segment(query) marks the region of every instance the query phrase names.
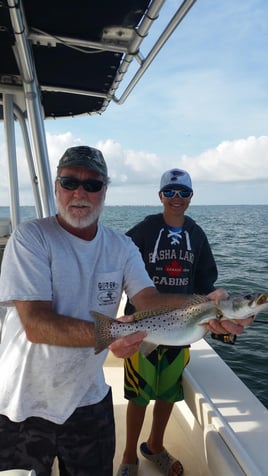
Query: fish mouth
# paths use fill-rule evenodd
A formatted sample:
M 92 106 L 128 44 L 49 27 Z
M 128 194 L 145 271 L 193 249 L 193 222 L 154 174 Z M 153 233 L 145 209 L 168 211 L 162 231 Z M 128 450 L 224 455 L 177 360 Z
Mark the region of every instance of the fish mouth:
M 249 294 L 243 297 L 248 300 L 248 306 L 250 307 L 253 305 L 261 305 L 267 303 L 267 295 L 264 293 L 260 293 L 262 294 Z
M 260 294 L 257 298 L 256 300 L 256 304 L 260 305 L 263 304 L 267 303 L 267 295 L 265 294 Z

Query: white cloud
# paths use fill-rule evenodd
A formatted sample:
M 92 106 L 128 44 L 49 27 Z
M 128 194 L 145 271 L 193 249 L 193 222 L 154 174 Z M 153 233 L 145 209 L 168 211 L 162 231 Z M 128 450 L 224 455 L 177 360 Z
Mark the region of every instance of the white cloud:
M 250 186 L 252 196 L 258 197 L 258 203 L 268 203 L 268 197 L 263 187 L 259 190 L 261 182 L 268 181 L 268 136 L 251 136 L 247 138 L 221 142 L 217 147 L 209 149 L 196 156 L 183 155 L 168 161 L 154 152 L 143 151 L 138 149 L 126 149 L 118 142 L 112 139 L 103 140 L 91 145 L 101 149 L 108 165 L 109 174 L 111 178 L 111 185 L 107 196 L 108 204 L 159 204 L 157 195 L 161 174 L 169 168 L 179 167 L 187 170 L 191 175 L 195 192 L 194 200 L 198 203 L 225 203 L 227 198 L 226 190 L 228 186 L 228 197 L 229 203 L 248 203 L 248 191 Z M 59 159 L 66 148 L 81 144 L 81 139 L 76 137 L 70 131 L 62 134 L 47 134 L 47 139 L 52 177 L 53 181 Z M 17 152 L 22 205 L 33 203 L 30 190 L 30 183 L 28 171 L 25 167 L 25 153 L 20 146 Z M 0 198 L 2 205 L 7 204 L 8 176 L 7 165 L 2 153 L 0 159 L 0 164 L 2 172 Z M 221 184 L 226 186 L 221 189 Z
M 268 180 L 268 136 L 257 137 L 251 136 L 249 138 L 222 142 L 215 148 L 206 150 L 202 154 L 194 156 L 185 155 L 165 162 L 165 158 L 162 158 L 156 154 L 137 150 L 124 150 L 120 144 L 110 139 L 99 143 L 95 145 L 101 149 L 107 161 L 111 176 L 115 185 L 122 183 L 133 184 L 139 185 L 141 182 L 149 184 L 159 182 L 161 174 L 168 168 L 179 167 L 188 170 L 195 182 L 240 182 L 249 181 Z M 121 180 L 121 175 L 125 176 L 124 180 Z
M 62 156 L 65 150 L 70 147 L 81 145 L 81 141 L 79 138 L 75 138 L 71 132 L 66 132 L 62 134 L 55 134 L 47 133 L 46 135 L 48 151 L 50 165 L 52 177 L 55 177 L 57 165 L 61 156 Z
M 123 184 L 130 184 L 151 183 L 159 179 L 159 175 L 162 173 L 163 167 L 160 159 L 156 154 L 138 150 L 123 149 L 121 144 L 111 139 L 100 141 L 95 146 L 102 151 L 107 163 L 110 176 L 114 185 Z
M 225 182 L 239 182 L 259 180 L 268 180 L 268 136 L 256 137 L 252 136 L 245 139 L 241 139 L 232 141 L 225 141 L 220 144 L 214 149 L 209 149 L 198 156 L 192 157 L 186 155 L 182 157 L 180 163 L 182 168 L 186 168 L 191 175 L 194 181 Z

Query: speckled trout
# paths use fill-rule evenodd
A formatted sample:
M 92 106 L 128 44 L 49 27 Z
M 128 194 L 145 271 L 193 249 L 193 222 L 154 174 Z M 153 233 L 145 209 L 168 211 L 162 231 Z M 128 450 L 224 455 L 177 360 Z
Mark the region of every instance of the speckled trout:
M 156 309 L 133 313 L 133 321 L 128 323 L 113 319 L 95 311 L 90 311 L 95 321 L 95 353 L 97 354 L 106 348 L 113 342 L 118 339 L 138 331 L 145 331 L 147 335 L 140 347 L 140 352 L 146 356 L 155 349 L 158 345 L 177 346 L 188 345 L 197 341 L 204 337 L 207 332 L 205 325 L 211 319 L 224 320 L 222 319 L 236 320 L 243 319 L 251 316 L 255 316 L 260 312 L 268 309 L 267 294 L 248 294 L 241 296 L 230 296 L 228 299 L 217 302 L 211 300 L 206 296 L 196 295 L 192 296 L 180 307 L 163 307 Z

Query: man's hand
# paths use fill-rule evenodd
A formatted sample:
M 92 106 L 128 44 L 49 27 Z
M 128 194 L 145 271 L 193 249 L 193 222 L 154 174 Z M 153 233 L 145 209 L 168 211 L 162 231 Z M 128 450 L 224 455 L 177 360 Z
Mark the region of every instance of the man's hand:
M 139 350 L 139 347 L 143 340 L 146 336 L 146 332 L 135 332 L 125 337 L 118 339 L 109 346 L 109 350 L 112 351 L 115 356 L 119 358 L 127 358 L 129 357 Z
M 242 334 L 244 330 L 244 327 L 251 325 L 254 319 L 254 315 L 250 317 L 245 319 L 233 320 L 215 320 L 217 319 L 210 320 L 207 326 L 208 331 L 209 331 L 216 334 L 229 334 L 227 333 L 238 335 Z
M 209 293 L 207 297 L 212 300 L 216 301 L 216 303 L 219 301 L 223 300 L 228 299 L 229 295 L 227 291 L 223 288 L 219 288 Z

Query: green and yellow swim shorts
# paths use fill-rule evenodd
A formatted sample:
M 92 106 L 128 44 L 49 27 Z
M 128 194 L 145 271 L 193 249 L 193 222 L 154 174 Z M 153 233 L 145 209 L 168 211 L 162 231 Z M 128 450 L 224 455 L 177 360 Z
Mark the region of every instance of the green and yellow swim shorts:
M 161 400 L 172 403 L 183 399 L 182 374 L 184 369 L 188 363 L 190 358 L 190 351 L 189 347 L 177 347 L 171 346 L 169 347 L 159 346 L 145 358 L 140 352 L 136 352 L 133 356 L 124 360 L 124 395 L 126 399 L 130 400 L 139 405 L 146 406 L 152 400 Z

